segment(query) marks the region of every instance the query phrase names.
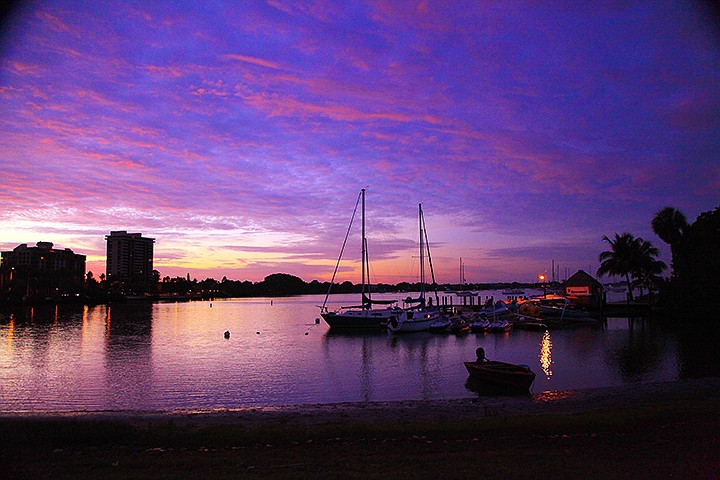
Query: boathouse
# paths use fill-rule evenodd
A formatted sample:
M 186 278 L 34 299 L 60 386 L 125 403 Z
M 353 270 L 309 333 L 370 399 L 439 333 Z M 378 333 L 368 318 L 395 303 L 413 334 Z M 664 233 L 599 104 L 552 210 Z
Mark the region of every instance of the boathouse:
M 603 287 L 601 283 L 583 270 L 579 270 L 564 282 L 563 286 L 564 294 L 574 306 L 585 309 L 593 309 L 601 306 L 603 298 Z

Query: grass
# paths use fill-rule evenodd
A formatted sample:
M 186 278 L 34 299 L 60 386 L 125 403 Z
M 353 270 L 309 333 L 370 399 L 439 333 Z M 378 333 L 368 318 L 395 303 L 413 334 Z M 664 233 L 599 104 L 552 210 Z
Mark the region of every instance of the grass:
M 234 425 L 217 425 L 200 428 L 169 423 L 139 426 L 122 421 L 5 419 L 0 421 L 0 468 L 4 478 L 142 479 L 253 478 L 273 479 L 314 478 L 415 478 L 552 479 L 575 478 L 591 479 L 640 478 L 716 478 L 720 467 L 720 399 L 708 398 L 682 402 L 632 406 L 572 415 L 493 416 L 475 420 L 387 422 L 370 424 L 357 421 L 307 425 L 272 424 L 251 428 Z

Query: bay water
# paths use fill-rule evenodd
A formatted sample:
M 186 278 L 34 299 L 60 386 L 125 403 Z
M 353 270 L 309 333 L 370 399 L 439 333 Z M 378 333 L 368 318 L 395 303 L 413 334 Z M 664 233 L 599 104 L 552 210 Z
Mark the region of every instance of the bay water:
M 90 306 L 64 305 L 20 308 L 0 314 L 0 412 L 143 411 L 206 410 L 264 406 L 398 400 L 434 400 L 478 397 L 469 384 L 463 361 L 474 360 L 477 347 L 483 347 L 489 359 L 529 365 L 537 374 L 532 393 L 623 385 L 720 374 L 716 345 L 700 332 L 646 319 L 610 318 L 595 325 L 553 330 L 457 335 L 424 332 L 398 335 L 383 331 L 354 333 L 332 332 L 318 314 L 325 296 L 309 295 L 292 297 L 227 299 L 170 303 L 136 303 Z M 330 296 L 329 309 L 357 303 L 357 295 Z M 503 298 L 501 292 L 486 291 L 478 298 Z M 379 298 L 402 298 L 408 295 L 386 294 Z

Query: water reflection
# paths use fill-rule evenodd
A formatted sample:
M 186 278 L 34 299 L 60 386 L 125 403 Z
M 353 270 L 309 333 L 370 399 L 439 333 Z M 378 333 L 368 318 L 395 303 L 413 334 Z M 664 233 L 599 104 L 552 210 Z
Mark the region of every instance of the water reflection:
M 130 408 L 138 399 L 151 398 L 153 392 L 152 375 L 152 337 L 153 305 L 143 303 L 136 305 L 116 305 L 98 308 L 98 318 L 104 316 L 106 333 L 105 337 L 104 374 L 107 385 L 107 403 L 113 408 Z
M 611 368 L 619 373 L 623 382 L 636 382 L 651 379 L 654 373 L 661 369 L 664 362 L 668 345 L 664 345 L 664 340 L 655 334 L 647 320 L 635 319 L 627 319 L 627 329 L 622 331 L 622 335 L 613 334 L 610 338 L 614 341 L 605 349 L 605 360 Z
M 611 319 L 601 328 L 580 328 L 548 332 L 514 331 L 503 334 L 440 335 L 425 333 L 393 335 L 383 331 L 350 334 L 330 331 L 325 324 L 313 324 L 321 298 L 310 296 L 280 299 L 237 299 L 208 302 L 98 306 L 77 308 L 66 305 L 0 312 L 0 404 L 5 411 L 127 409 L 224 408 L 305 403 L 439 399 L 459 398 L 482 393 L 469 384 L 463 361 L 473 359 L 477 347 L 483 347 L 490 359 L 529 365 L 538 374 L 531 391 L 538 392 L 610 386 L 639 381 L 665 381 L 691 375 L 719 374 L 720 362 L 715 334 L 704 328 L 675 329 L 651 320 L 645 322 Z M 222 336 L 225 331 L 232 332 L 228 340 Z
M 551 377 L 553 373 L 550 367 L 552 364 L 552 343 L 551 336 L 549 330 L 546 330 L 543 335 L 540 346 L 540 353 L 539 357 L 540 361 L 540 365 L 547 378 Z

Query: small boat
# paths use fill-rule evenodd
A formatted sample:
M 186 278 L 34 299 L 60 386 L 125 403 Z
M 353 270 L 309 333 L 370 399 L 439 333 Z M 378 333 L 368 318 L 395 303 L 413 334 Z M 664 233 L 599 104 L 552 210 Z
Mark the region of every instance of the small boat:
M 496 333 L 500 333 L 509 331 L 512 327 L 512 325 L 506 318 L 502 317 L 497 317 L 490 321 L 488 326 L 486 329 L 487 331 Z
M 479 293 L 470 291 L 459 291 L 461 292 L 456 292 L 455 295 L 459 297 L 476 297 L 480 294 Z
M 502 301 L 492 302 L 492 299 L 489 299 L 479 312 L 479 313 L 487 316 L 500 315 L 506 315 L 511 313 L 506 303 Z
M 461 316 L 457 317 L 451 318 L 450 332 L 454 334 L 459 335 L 469 333 L 470 329 L 469 324 L 466 319 Z
M 513 324 L 513 328 L 523 330 L 540 331 L 544 331 L 548 330 L 548 326 L 544 323 L 532 320 L 518 320 Z
M 489 320 L 485 316 L 481 315 L 477 315 L 473 320 L 469 322 L 469 328 L 471 332 L 476 333 L 481 333 L 486 332 L 490 324 Z
M 488 386 L 498 390 L 498 393 L 529 393 L 529 390 L 535 378 L 535 373 L 526 365 L 519 365 L 496 361 L 492 361 L 485 358 L 484 349 L 481 347 L 476 350 L 477 359 L 472 362 L 463 362 L 472 380 L 483 386 Z
M 520 288 L 507 288 L 502 291 L 503 294 L 508 295 L 521 295 L 526 294 L 524 290 Z
M 448 331 L 452 323 L 449 317 L 445 316 L 441 316 L 429 325 L 429 331 L 432 333 L 440 333 Z

